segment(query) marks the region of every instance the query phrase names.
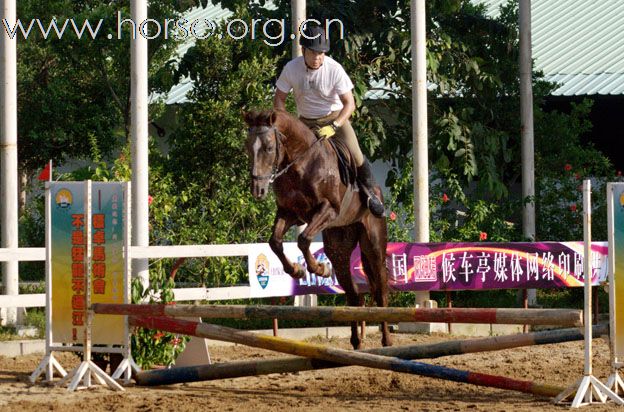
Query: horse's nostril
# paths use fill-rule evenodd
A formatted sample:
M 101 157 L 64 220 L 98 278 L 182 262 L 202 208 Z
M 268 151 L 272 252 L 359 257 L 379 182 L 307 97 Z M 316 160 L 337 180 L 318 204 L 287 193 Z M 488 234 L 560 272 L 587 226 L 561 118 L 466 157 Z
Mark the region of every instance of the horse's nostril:
M 265 189 L 260 189 L 260 196 L 264 196 L 265 194 Z

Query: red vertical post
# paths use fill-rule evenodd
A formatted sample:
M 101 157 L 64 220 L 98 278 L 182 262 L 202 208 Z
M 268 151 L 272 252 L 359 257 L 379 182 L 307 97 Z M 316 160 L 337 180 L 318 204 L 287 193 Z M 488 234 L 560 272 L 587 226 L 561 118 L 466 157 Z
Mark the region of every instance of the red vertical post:
M 452 304 L 451 293 L 450 291 L 446 291 L 446 295 L 447 305 L 448 308 L 452 308 Z M 448 331 L 449 334 L 453 333 L 452 332 L 452 325 L 451 323 L 447 323 Z
M 528 291 L 527 289 L 523 289 L 523 305 L 524 309 L 528 309 Z M 528 325 L 524 324 L 526 325 L 523 325 L 523 333 L 527 333 L 528 331 Z

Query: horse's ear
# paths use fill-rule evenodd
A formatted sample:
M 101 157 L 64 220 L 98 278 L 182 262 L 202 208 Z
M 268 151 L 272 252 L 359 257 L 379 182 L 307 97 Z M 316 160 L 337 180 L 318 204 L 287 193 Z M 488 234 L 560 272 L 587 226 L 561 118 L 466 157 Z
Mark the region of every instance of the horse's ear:
M 274 109 L 270 114 L 270 125 L 272 126 L 276 123 L 277 117 L 277 113 Z

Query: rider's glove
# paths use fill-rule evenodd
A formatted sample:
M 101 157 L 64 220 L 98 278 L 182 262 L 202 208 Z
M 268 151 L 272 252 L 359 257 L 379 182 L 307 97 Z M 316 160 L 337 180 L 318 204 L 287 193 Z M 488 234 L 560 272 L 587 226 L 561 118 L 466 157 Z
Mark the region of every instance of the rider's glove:
M 326 139 L 330 138 L 335 135 L 338 128 L 337 124 L 333 121 L 332 124 L 324 126 L 320 128 L 316 131 L 317 136 L 321 139 Z

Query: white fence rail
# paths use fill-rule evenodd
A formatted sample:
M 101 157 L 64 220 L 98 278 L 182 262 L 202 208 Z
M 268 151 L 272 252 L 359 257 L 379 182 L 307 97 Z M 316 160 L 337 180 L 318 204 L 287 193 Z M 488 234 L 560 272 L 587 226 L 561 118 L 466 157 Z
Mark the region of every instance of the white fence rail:
M 224 257 L 247 256 L 255 244 L 234 244 L 232 245 L 187 245 L 165 246 L 131 247 L 130 254 L 132 259 L 150 259 L 186 257 L 190 258 L 207 257 Z M 179 288 L 173 290 L 175 301 L 184 301 L 203 300 L 210 301 L 240 299 L 250 298 L 251 290 L 249 286 L 235 286 L 220 288 Z M 0 308 L 11 307 L 45 307 L 45 293 L 39 294 L 7 295 L 0 295 Z M 45 248 L 24 248 L 8 249 L 2 248 L 0 252 L 0 261 L 45 261 Z
M 131 246 L 131 255 L 132 259 L 146 259 L 192 257 L 222 257 L 247 256 L 255 244 L 233 244 L 229 245 L 187 245 L 165 246 L 149 246 L 145 247 L 135 246 Z
M 45 248 L 16 248 L 12 249 L 4 248 L 0 248 L 0 262 L 9 261 L 45 261 Z

